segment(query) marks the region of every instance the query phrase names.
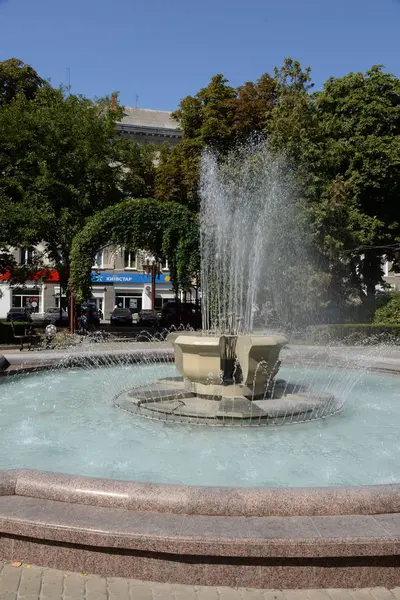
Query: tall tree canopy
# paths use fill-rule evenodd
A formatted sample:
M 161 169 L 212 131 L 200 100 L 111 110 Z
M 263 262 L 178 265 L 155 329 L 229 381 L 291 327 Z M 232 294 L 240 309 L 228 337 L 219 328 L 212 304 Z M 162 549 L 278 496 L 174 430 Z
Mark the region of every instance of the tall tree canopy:
M 275 68 L 273 76 L 264 75 L 255 83 L 248 82 L 235 90 L 222 75 L 214 76 L 207 87 L 184 99 L 175 115 L 183 130 L 183 140 L 171 151 L 162 152 L 156 179 L 156 195 L 162 199 L 174 199 L 194 209 L 198 209 L 199 156 L 206 146 L 222 154 L 252 133 L 262 131 L 271 146 L 284 153 L 289 163 L 296 169 L 315 229 L 315 244 L 320 254 L 321 269 L 331 273 L 331 297 L 335 298 L 337 311 L 345 298 L 356 297 L 368 308 L 375 294 L 376 286 L 383 283 L 382 258 L 391 252 L 384 247 L 400 241 L 400 220 L 398 204 L 400 180 L 400 80 L 378 66 L 373 67 L 365 73 L 351 73 L 341 78 L 330 78 L 320 92 L 312 93 L 311 71 L 288 57 L 281 68 Z
M 30 65 L 24 64 L 20 59 L 12 58 L 0 63 L 0 106 L 10 103 L 18 94 L 23 94 L 28 99 L 33 99 L 39 89 L 47 84 Z
M 400 80 L 392 75 L 384 72 L 381 66 L 374 66 L 365 73 L 351 73 L 341 78 L 330 78 L 325 84 L 322 91 L 311 94 L 310 69 L 302 70 L 299 64 L 288 59 L 281 70 L 275 70 L 279 96 L 267 126 L 269 143 L 286 154 L 296 167 L 315 227 L 315 244 L 320 253 L 321 268 L 332 273 L 330 295 L 336 303 L 336 309 L 341 312 L 345 298 L 358 298 L 365 307 L 364 318 L 371 312 L 377 284 L 383 284 L 382 258 L 391 252 L 384 247 L 400 241 L 400 218 L 398 206 L 400 179 Z
M 192 278 L 199 273 L 199 230 L 198 215 L 189 211 L 186 207 L 174 202 L 159 202 L 153 199 L 131 199 L 105 209 L 92 217 L 74 239 L 71 254 L 70 288 L 74 293 L 79 303 L 90 295 L 91 282 L 90 278 L 96 252 L 104 246 L 125 247 L 134 250 L 140 249 L 148 252 L 160 261 L 168 259 L 172 282 L 176 290 L 181 289 L 186 290 L 191 287 Z
M 374 297 L 376 286 L 382 282 L 382 257 L 389 252 L 385 248 L 368 250 L 369 246 L 383 246 L 400 242 L 400 214 L 399 210 L 400 180 L 400 80 L 392 75 L 384 72 L 381 66 L 376 66 L 364 73 L 352 73 L 342 78 L 328 80 L 322 91 L 312 97 L 312 110 L 314 114 L 314 131 L 307 141 L 308 149 L 307 164 L 310 175 L 309 190 L 310 204 L 325 255 L 343 271 L 343 265 L 347 266 L 347 276 L 363 303 L 368 306 Z
M 253 133 L 263 130 L 276 100 L 276 81 L 267 74 L 263 75 L 256 83 L 248 82 L 238 88 L 232 88 L 222 74 L 218 74 L 212 78 L 208 86 L 202 89 L 194 96 L 188 96 L 181 101 L 179 109 L 173 115 L 182 128 L 183 138 L 176 147 L 169 151 L 165 150 L 161 154 L 159 166 L 156 176 L 156 196 L 164 200 L 175 200 L 188 206 L 194 210 L 198 209 L 199 161 L 202 150 L 207 147 L 220 153 L 224 153 Z
M 69 257 L 73 238 L 84 225 L 87 218 L 106 207 L 119 202 L 133 194 L 137 197 L 152 195 L 154 182 L 154 153 L 150 147 L 141 151 L 134 142 L 116 137 L 116 123 L 122 116 L 122 107 L 110 111 L 109 99 L 92 101 L 82 96 L 67 94 L 61 89 L 54 89 L 49 85 L 41 85 L 41 78 L 34 93 L 27 93 L 34 88 L 25 82 L 18 88 L 12 81 L 10 85 L 16 92 L 0 108 L 0 218 L 2 224 L 0 246 L 31 246 L 44 242 L 46 252 L 60 274 L 61 285 L 65 287 L 68 281 Z M 21 274 L 10 253 L 2 251 L 0 269 L 16 272 L 19 279 Z M 32 74 L 30 68 L 17 61 L 18 69 L 26 71 L 36 83 L 39 79 Z M 10 73 L 10 60 L 0 64 L 0 73 Z
M 266 131 L 269 143 L 295 162 L 297 168 L 301 166 L 304 160 L 308 155 L 308 140 L 314 136 L 315 118 L 312 109 L 312 97 L 310 93 L 313 86 L 310 67 L 303 69 L 298 61 L 286 58 L 282 67 L 274 69 L 274 78 L 277 96 L 277 100 L 272 108 L 269 120 L 266 125 Z
M 2 223 L 2 236 L 8 244 L 18 246 L 32 246 L 44 240 L 47 253 L 61 274 L 68 269 L 69 254 L 73 237 L 83 225 L 84 220 L 98 209 L 121 200 L 121 169 L 113 140 L 117 115 L 105 109 L 105 103 L 94 103 L 82 97 L 72 96 L 64 97 L 62 90 L 55 90 L 48 86 L 39 90 L 34 99 L 29 100 L 22 94 L 18 94 L 14 100 L 0 109 L 0 171 L 3 175 L 0 181 L 0 219 Z

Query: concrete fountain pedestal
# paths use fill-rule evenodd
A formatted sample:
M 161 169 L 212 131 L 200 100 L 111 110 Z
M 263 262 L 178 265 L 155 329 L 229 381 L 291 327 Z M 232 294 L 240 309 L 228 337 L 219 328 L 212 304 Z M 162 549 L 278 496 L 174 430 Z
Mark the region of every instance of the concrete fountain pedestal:
M 174 334 L 173 339 L 176 367 L 181 376 L 158 380 L 152 384 L 124 392 L 115 399 L 115 404 L 121 409 L 150 418 L 177 422 L 231 426 L 280 424 L 286 421 L 302 422 L 322 416 L 327 405 L 334 409 L 335 397 L 325 393 L 313 394 L 300 385 L 292 386 L 276 378 L 280 366 L 279 353 L 288 340 L 283 336 L 228 335 L 206 336 L 199 334 Z

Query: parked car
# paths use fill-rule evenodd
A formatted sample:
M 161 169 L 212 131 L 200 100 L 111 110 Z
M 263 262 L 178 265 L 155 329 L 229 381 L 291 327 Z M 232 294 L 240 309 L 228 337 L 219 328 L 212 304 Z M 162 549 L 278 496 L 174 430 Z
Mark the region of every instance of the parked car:
M 201 329 L 202 321 L 201 311 L 197 305 L 193 303 L 188 303 L 172 300 L 168 300 L 163 305 L 161 313 L 161 326 L 169 328 L 173 326 L 177 327 L 181 325 L 191 327 L 195 329 Z
M 144 309 L 139 312 L 138 317 L 138 324 L 144 326 L 151 326 L 156 327 L 159 325 L 160 319 L 158 313 L 154 310 L 148 309 Z
M 115 308 L 111 314 L 110 321 L 111 326 L 121 325 L 125 325 L 132 326 L 132 314 L 129 308 Z
M 16 308 L 14 307 L 9 310 L 7 314 L 7 321 L 17 321 L 30 323 L 32 322 L 31 311 L 25 307 Z

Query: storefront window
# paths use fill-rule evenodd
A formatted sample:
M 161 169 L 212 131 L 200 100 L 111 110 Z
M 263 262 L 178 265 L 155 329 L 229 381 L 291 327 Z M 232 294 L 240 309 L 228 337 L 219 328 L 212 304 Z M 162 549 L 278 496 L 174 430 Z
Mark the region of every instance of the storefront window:
M 91 301 L 95 303 L 96 307 L 99 312 L 99 315 L 100 319 L 103 319 L 104 317 L 103 302 L 103 298 L 92 298 Z
M 120 295 L 115 297 L 115 306 L 119 308 L 129 308 L 132 313 L 136 313 L 140 311 L 142 307 L 142 296 Z
M 61 309 L 62 307 L 65 311 L 68 307 L 68 304 L 67 297 L 64 295 L 62 295 L 61 298 Z M 55 295 L 55 304 L 54 302 L 55 307 L 60 308 L 60 297 L 59 295 Z
M 25 307 L 35 313 L 40 312 L 40 303 L 41 305 L 40 290 L 37 288 L 27 289 L 19 288 L 15 288 L 12 292 L 12 307 L 18 308 Z

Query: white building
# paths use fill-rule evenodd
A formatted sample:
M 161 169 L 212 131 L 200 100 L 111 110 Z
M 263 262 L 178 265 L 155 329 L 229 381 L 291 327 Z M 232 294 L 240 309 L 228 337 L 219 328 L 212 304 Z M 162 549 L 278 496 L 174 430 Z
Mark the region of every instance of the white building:
M 108 319 L 115 305 L 128 308 L 134 313 L 151 308 L 151 276 L 145 272 L 144 265 L 153 258 L 141 252 L 136 253 L 120 248 L 116 250 L 107 248 L 97 253 L 92 272 L 92 283 L 93 296 L 105 319 Z M 66 295 L 60 289 L 58 274 L 47 261 L 46 268 L 37 272 L 34 279 L 26 282 L 23 286 L 9 285 L 6 275 L 0 276 L 0 319 L 4 319 L 11 307 L 17 307 L 30 306 L 35 313 L 42 313 L 52 307 L 66 306 L 67 300 Z M 156 278 L 156 310 L 160 310 L 164 301 L 175 298 L 167 260 L 161 267 L 160 276 Z M 40 246 L 33 250 L 17 249 L 13 251 L 14 256 L 19 264 L 29 264 L 32 260 L 33 252 L 40 253 L 46 264 L 46 260 L 43 254 L 43 247 Z

